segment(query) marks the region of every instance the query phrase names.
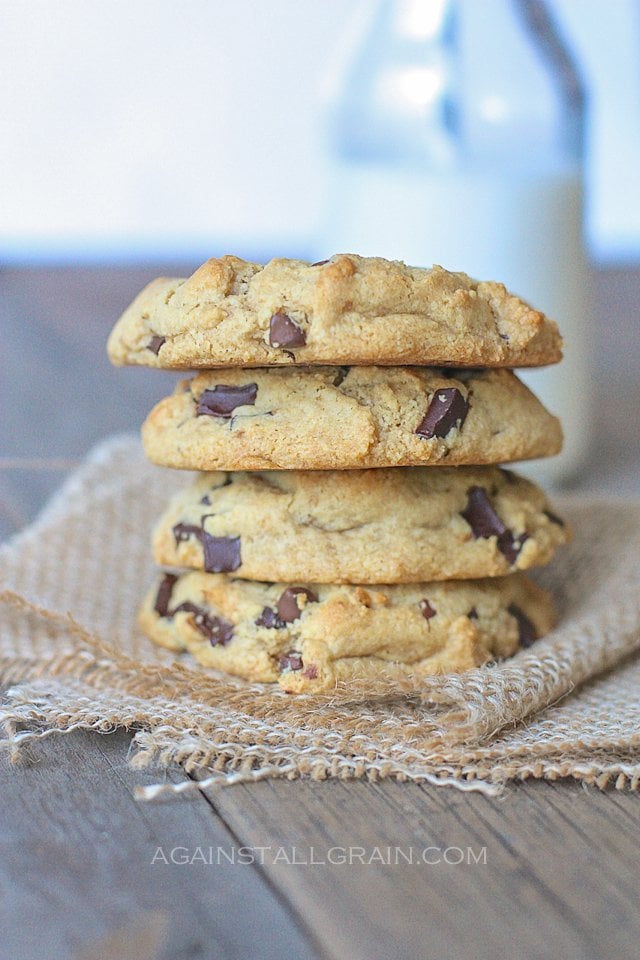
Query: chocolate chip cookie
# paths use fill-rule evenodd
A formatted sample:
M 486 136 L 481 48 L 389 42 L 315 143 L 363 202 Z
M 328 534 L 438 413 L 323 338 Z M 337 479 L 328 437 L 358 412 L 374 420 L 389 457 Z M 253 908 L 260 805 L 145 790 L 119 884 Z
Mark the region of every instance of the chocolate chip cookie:
M 291 471 L 204 473 L 171 501 L 154 534 L 154 559 L 159 565 L 200 569 L 210 572 L 233 572 L 242 579 L 283 581 L 300 579 L 314 583 L 405 583 L 498 576 L 548 562 L 558 546 L 568 541 L 568 531 L 562 520 L 552 512 L 542 491 L 533 483 L 499 467 L 470 467 L 431 469 L 417 467 L 358 471 Z
M 157 404 L 141 429 L 145 451 L 151 462 L 168 467 L 196 470 L 345 469 L 410 465 L 450 465 L 495 463 L 554 455 L 563 445 L 560 423 L 510 370 L 453 370 L 418 367 L 364 367 L 360 366 L 208 371 L 180 384 L 176 393 Z
M 288 692 L 330 691 L 338 681 L 366 680 L 387 675 L 396 677 L 461 672 L 498 658 L 510 656 L 550 630 L 554 622 L 553 605 L 548 595 L 520 573 L 490 580 L 373 587 L 246 582 L 221 574 L 191 572 L 180 575 L 164 573 L 148 595 L 138 616 L 141 627 L 154 642 L 177 651 L 188 651 L 199 663 L 255 681 L 277 682 Z
M 403 262 L 339 254 L 322 263 L 310 264 L 300 260 L 274 259 L 264 267 L 232 256 L 208 260 L 189 279 L 159 278 L 141 292 L 115 326 L 108 343 L 109 356 L 116 365 L 133 364 L 170 368 L 253 367 L 298 364 L 398 364 L 513 367 L 546 365 L 560 360 L 562 343 L 555 323 L 508 291 L 500 283 L 475 281 L 462 273 L 452 273 L 437 265 L 429 269 L 406 266 Z

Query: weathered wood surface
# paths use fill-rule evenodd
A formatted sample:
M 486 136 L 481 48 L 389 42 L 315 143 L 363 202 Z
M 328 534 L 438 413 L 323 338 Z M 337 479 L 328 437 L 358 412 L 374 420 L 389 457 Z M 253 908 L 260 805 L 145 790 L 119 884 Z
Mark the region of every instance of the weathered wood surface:
M 30 750 L 31 758 L 12 770 L 5 757 L 1 765 L 2 814 L 0 882 L 2 930 L 0 956 L 9 960 L 34 957 L 43 960 L 66 960 L 72 956 L 128 959 L 130 953 L 115 953 L 118 935 L 134 939 L 139 955 L 170 960 L 256 956 L 280 960 L 283 954 L 307 959 L 320 955 L 307 928 L 266 877 L 252 865 L 211 867 L 201 861 L 181 862 L 198 848 L 231 851 L 237 839 L 203 797 L 191 802 L 148 805 L 133 799 L 133 785 L 152 781 L 150 774 L 133 773 L 126 763 L 129 738 L 123 733 L 102 737 L 83 732 L 44 741 Z M 185 778 L 177 769 L 168 775 L 173 781 Z
M 16 769 L 0 757 L 0 960 L 171 960 L 238 957 L 407 958 L 425 958 L 621 960 L 637 956 L 640 931 L 637 870 L 640 797 L 562 783 L 513 785 L 500 800 L 407 784 L 268 782 L 216 791 L 189 801 L 146 805 L 133 800 L 133 787 L 163 778 L 185 781 L 183 771 L 137 773 L 126 766 L 129 736 L 76 733 L 42 741 Z M 174 380 L 152 371 L 110 369 L 102 345 L 115 315 L 146 280 L 169 267 L 147 269 L 0 271 L 0 333 L 4 342 L 0 386 L 0 535 L 9 535 L 29 520 L 91 443 L 117 430 L 133 429 Z M 640 275 L 609 275 L 598 278 L 598 300 L 608 308 L 598 351 L 597 381 L 603 395 L 637 396 L 640 362 L 628 348 L 635 320 L 624 315 L 640 288 Z M 592 489 L 640 492 L 640 433 L 636 419 L 601 406 L 595 461 L 582 483 Z M 45 464 L 17 463 L 32 458 L 56 460 Z
M 290 846 L 293 837 L 305 851 L 312 847 L 319 861 L 335 844 L 338 857 L 353 858 L 353 862 L 335 867 L 272 865 L 270 876 L 318 936 L 326 935 L 336 956 L 360 958 L 414 957 L 443 958 L 562 958 L 573 960 L 632 956 L 640 927 L 637 911 L 639 884 L 635 854 L 638 805 L 636 796 L 596 794 L 577 785 L 537 783 L 512 787 L 502 800 L 408 784 L 337 783 L 320 785 L 268 783 L 220 793 L 214 801 L 217 812 L 246 843 Z M 410 852 L 415 856 L 415 865 L 406 865 Z
M 152 782 L 158 774 L 132 771 L 126 764 L 128 736 L 76 733 L 38 743 L 16 770 L 1 761 L 2 830 L 0 834 L 0 957 L 15 960 L 79 958 L 173 960 L 204 958 L 352 958 L 358 960 L 512 959 L 623 960 L 636 956 L 640 927 L 638 907 L 638 797 L 565 784 L 532 783 L 512 786 L 501 800 L 410 784 L 270 782 L 218 790 L 188 801 L 147 804 L 133 800 L 133 785 Z M 173 769 L 167 777 L 179 782 L 185 774 Z

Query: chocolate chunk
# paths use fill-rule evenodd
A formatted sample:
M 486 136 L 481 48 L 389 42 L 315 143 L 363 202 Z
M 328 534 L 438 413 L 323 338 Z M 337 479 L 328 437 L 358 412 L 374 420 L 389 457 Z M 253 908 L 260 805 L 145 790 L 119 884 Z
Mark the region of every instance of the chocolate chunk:
M 563 527 L 565 526 L 565 522 L 559 517 L 548 509 L 543 510 L 543 512 L 547 517 L 550 520 L 554 523 Z
M 240 537 L 214 537 L 202 530 L 202 540 L 204 555 L 204 568 L 206 572 L 212 572 L 216 573 L 233 571 L 239 568 L 241 564 L 241 542 Z
M 211 504 L 211 500 L 209 496 L 210 495 L 204 495 L 199 501 L 201 505 L 205 505 L 210 506 Z
M 468 619 L 473 620 L 478 620 L 478 613 L 476 608 L 472 607 L 468 613 L 467 615 Z
M 330 261 L 326 259 L 311 264 L 312 267 L 316 267 L 324 265 Z
M 269 342 L 272 347 L 289 347 L 306 345 L 306 336 L 304 331 L 284 312 L 279 312 L 271 316 L 269 334 Z
M 501 333 L 499 333 L 499 337 L 505 341 L 507 341 L 508 342 L 510 340 L 509 335 Z
M 233 635 L 233 625 L 221 618 L 210 615 L 207 611 L 189 601 L 183 602 L 173 609 L 168 608 L 174 585 L 178 578 L 175 574 L 166 574 L 160 585 L 154 607 L 155 611 L 162 617 L 172 618 L 179 612 L 183 612 L 193 614 L 193 626 L 210 641 L 212 645 L 224 645 L 230 641 Z
M 312 680 L 318 678 L 318 670 L 316 664 L 311 663 L 305 670 L 302 675 L 306 678 Z
M 422 421 L 416 430 L 416 434 L 426 439 L 430 439 L 434 437 L 443 438 L 456 426 L 462 427 L 468 412 L 468 402 L 457 388 L 448 387 L 436 390 Z
M 525 542 L 528 538 L 528 534 L 522 534 L 518 537 L 514 537 L 511 531 L 507 530 L 505 533 L 498 537 L 497 542 L 498 547 L 508 561 L 510 565 L 514 565 Z
M 166 341 L 165 337 L 154 335 L 148 343 L 146 348 L 155 354 L 158 355 L 160 349 Z
M 506 532 L 507 528 L 498 516 L 484 490 L 476 486 L 469 489 L 467 506 L 461 514 L 471 527 L 474 538 L 488 538 L 492 536 L 500 536 Z
M 186 541 L 192 536 L 196 537 L 202 544 L 204 557 L 204 568 L 206 572 L 227 572 L 236 570 L 241 564 L 241 537 L 215 537 L 205 531 L 202 526 L 197 526 L 192 524 L 178 523 L 172 528 L 176 544 Z M 206 517 L 202 517 L 203 524 Z
M 220 384 L 211 389 L 205 389 L 202 393 L 197 404 L 196 416 L 205 415 L 223 418 L 230 418 L 234 410 L 240 406 L 255 404 L 258 388 L 255 382 L 239 386 Z
M 427 621 L 437 614 L 436 612 L 427 599 L 422 599 L 419 604 L 423 616 Z
M 297 671 L 302 670 L 304 665 L 301 654 L 295 651 L 290 651 L 290 652 L 279 657 L 278 666 L 280 672 L 289 671 Z
M 170 617 L 169 606 L 174 585 L 178 578 L 175 574 L 166 573 L 161 582 L 158 590 L 154 606 L 154 611 L 162 617 Z
M 185 602 L 176 607 L 172 613 L 174 615 L 179 612 L 184 612 L 192 614 L 192 624 L 205 638 L 209 640 L 212 646 L 225 645 L 233 638 L 233 625 L 221 618 L 212 615 L 202 608 L 190 602 Z
M 336 373 L 333 382 L 333 386 L 339 386 L 343 383 L 351 369 L 349 366 L 341 366 L 336 369 Z
M 197 526 L 192 524 L 178 523 L 172 529 L 176 543 L 184 542 L 188 540 L 190 536 L 195 536 L 197 539 L 202 540 L 203 531 L 200 526 Z
M 537 638 L 537 632 L 533 623 L 522 611 L 516 604 L 510 604 L 507 609 L 510 614 L 516 619 L 518 626 L 519 643 L 521 647 L 526 648 L 531 646 Z
M 282 594 L 277 603 L 277 612 L 281 621 L 288 623 L 295 621 L 301 616 L 302 610 L 298 605 L 296 599 L 298 595 L 305 595 L 308 602 L 318 602 L 318 596 L 312 591 L 303 587 L 288 587 Z
M 468 500 L 466 508 L 461 514 L 470 526 L 475 539 L 497 536 L 497 545 L 511 566 L 515 563 L 524 543 L 528 538 L 528 534 L 523 534 L 516 538 L 500 519 L 483 489 L 479 487 L 472 487 L 468 492 Z
M 276 611 L 270 607 L 264 607 L 260 616 L 254 621 L 256 625 L 271 629 L 281 629 L 285 627 L 285 623 L 279 618 Z

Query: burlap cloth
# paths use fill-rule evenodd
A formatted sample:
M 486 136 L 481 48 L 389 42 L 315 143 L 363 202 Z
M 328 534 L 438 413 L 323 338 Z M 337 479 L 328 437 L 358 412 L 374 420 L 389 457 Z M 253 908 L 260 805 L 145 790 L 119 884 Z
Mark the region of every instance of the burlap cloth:
M 400 694 L 392 672 L 375 687 L 338 689 L 328 697 L 288 696 L 269 685 L 253 684 L 197 668 L 190 660 L 153 647 L 135 627 L 135 610 L 153 575 L 148 534 L 171 492 L 188 481 L 187 475 L 147 465 L 135 437 L 116 437 L 97 447 L 29 528 L 0 548 L 1 595 L 0 684 L 6 689 L 0 715 L 12 751 L 36 738 L 85 727 L 105 733 L 121 726 L 134 732 L 130 761 L 135 766 L 179 764 L 205 784 L 228 783 L 279 776 L 392 778 L 448 784 L 495 794 L 508 779 L 573 777 L 592 783 L 637 789 L 640 783 L 640 658 L 632 656 L 640 645 L 640 503 L 566 498 L 559 504 L 575 527 L 575 540 L 538 579 L 555 593 L 562 619 L 554 633 L 507 662 L 463 674 L 404 682 Z M 147 798 L 192 788 L 189 780 L 178 787 L 165 783 L 140 791 Z

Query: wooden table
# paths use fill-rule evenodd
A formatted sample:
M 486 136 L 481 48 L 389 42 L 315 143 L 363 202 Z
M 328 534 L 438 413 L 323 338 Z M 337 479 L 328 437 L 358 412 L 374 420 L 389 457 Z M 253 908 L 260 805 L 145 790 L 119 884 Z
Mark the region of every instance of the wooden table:
M 561 782 L 513 784 L 499 800 L 448 789 L 394 783 L 270 781 L 199 794 L 192 801 L 146 804 L 133 800 L 134 786 L 158 781 L 158 773 L 134 772 L 125 763 L 130 738 L 124 733 L 103 736 L 80 733 L 44 740 L 14 768 L 1 759 L 0 960 L 117 960 L 195 960 L 199 958 L 419 958 L 614 960 L 638 956 L 638 873 L 640 796 Z M 2 335 L 0 535 L 7 536 L 27 522 L 92 443 L 116 430 L 132 430 L 175 378 L 154 371 L 110 369 L 102 345 L 115 316 L 147 279 L 170 268 L 152 265 L 147 268 L 0 270 L 0 331 Z M 640 436 L 634 411 L 640 409 L 636 303 L 640 289 L 637 271 L 595 274 L 596 314 L 607 318 L 598 333 L 596 379 L 599 403 L 592 466 L 580 480 L 581 488 L 640 494 Z M 175 783 L 188 779 L 177 767 L 168 773 Z

